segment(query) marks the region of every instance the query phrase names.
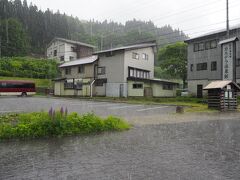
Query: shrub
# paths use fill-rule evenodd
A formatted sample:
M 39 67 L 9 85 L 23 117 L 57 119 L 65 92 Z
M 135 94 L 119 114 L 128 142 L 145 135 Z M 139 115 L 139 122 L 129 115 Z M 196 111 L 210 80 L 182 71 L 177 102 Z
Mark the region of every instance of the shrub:
M 67 114 L 67 109 L 54 112 L 51 108 L 48 113 L 46 112 L 38 112 L 30 113 L 15 115 L 16 116 L 10 115 L 0 116 L 0 139 L 21 138 L 33 138 L 40 137 L 61 136 L 66 135 L 81 134 L 98 133 L 106 131 L 118 131 L 127 130 L 131 127 L 128 123 L 121 119 L 113 116 L 108 116 L 110 117 L 104 119 L 99 117 L 92 113 L 80 115 L 76 113 Z

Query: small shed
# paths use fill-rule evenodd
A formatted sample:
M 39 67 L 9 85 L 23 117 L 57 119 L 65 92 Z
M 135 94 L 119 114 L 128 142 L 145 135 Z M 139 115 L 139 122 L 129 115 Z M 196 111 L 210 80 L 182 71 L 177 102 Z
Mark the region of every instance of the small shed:
M 208 91 L 208 107 L 211 108 L 217 109 L 221 111 L 237 110 L 237 92 L 240 91 L 240 88 L 235 82 L 231 81 L 223 80 L 225 81 L 214 81 L 207 85 L 207 86 L 203 89 Z

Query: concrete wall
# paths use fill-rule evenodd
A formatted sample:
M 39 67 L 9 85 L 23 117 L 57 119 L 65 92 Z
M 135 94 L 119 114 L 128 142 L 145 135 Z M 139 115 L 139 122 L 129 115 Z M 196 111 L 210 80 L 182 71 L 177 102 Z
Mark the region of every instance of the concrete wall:
M 68 68 L 71 68 L 71 74 L 67 75 L 66 73 L 65 75 L 65 68 L 60 68 L 60 69 L 62 76 L 62 77 L 69 78 L 81 79 L 82 78 L 94 78 L 94 63 L 92 64 L 87 64 L 83 65 L 85 69 L 84 72 L 85 73 L 79 73 L 78 71 L 78 67 L 80 66 L 73 66 Z
M 94 86 L 93 95 L 96 96 L 106 96 L 106 84 L 103 84 L 103 86 Z
M 108 83 L 110 82 L 106 83 L 106 96 L 109 97 L 120 97 L 120 88 L 121 84 L 123 86 L 122 95 L 123 97 L 127 97 L 128 96 L 127 91 L 127 83 Z
M 128 67 L 132 67 L 145 70 L 150 71 L 150 79 L 154 78 L 154 51 L 152 47 L 148 47 L 148 48 L 137 49 L 133 50 L 126 50 L 124 53 L 124 80 L 125 78 L 125 81 L 128 76 Z M 132 53 L 138 53 L 139 55 L 139 59 L 133 59 L 132 57 Z M 146 60 L 142 59 L 142 54 L 145 53 L 148 55 L 148 60 Z
M 124 54 L 121 52 L 116 52 L 116 54 L 112 56 L 108 57 L 105 56 L 105 54 L 100 54 L 99 56 L 98 67 L 105 67 L 105 74 L 103 75 L 97 75 L 98 79 L 102 79 L 107 78 L 107 82 L 110 83 L 118 83 L 125 82 L 124 76 L 123 71 L 124 73 Z
M 196 43 L 205 42 L 211 40 L 217 39 L 219 43 L 219 41 L 226 39 L 226 34 L 227 33 L 223 32 L 221 33 L 215 34 L 202 37 L 199 38 L 188 42 L 188 88 L 189 92 L 193 95 L 197 95 L 197 85 L 202 83 L 203 87 L 215 80 L 222 80 L 222 60 L 221 49 L 221 45 L 216 46 L 218 48 L 194 52 L 194 44 Z M 199 71 L 196 70 L 197 63 L 201 63 L 203 62 L 207 62 L 208 66 L 207 70 Z M 240 29 L 235 29 L 230 32 L 230 37 L 236 37 L 240 38 Z M 240 41 L 236 41 L 236 59 L 240 59 Z M 217 64 L 217 70 L 215 71 L 211 71 L 211 62 L 216 60 Z M 240 66 L 236 67 L 236 74 L 237 82 L 240 82 L 238 79 L 240 79 Z M 190 70 L 191 66 L 192 63 L 194 66 L 193 71 Z M 205 91 L 204 94 L 205 96 Z
M 222 78 L 222 60 L 221 49 L 221 45 L 218 44 L 217 48 L 200 51 L 194 52 L 194 44 L 196 43 L 205 42 L 207 41 L 216 39 L 218 42 L 222 40 L 226 39 L 226 33 L 220 33 L 218 34 L 212 35 L 199 38 L 200 39 L 193 40 L 188 43 L 188 80 L 221 80 Z M 197 63 L 201 63 L 203 62 L 207 62 L 208 66 L 207 70 L 199 71 L 196 70 Z M 238 40 L 236 43 L 236 59 L 240 58 L 240 43 Z M 236 37 L 240 38 L 240 29 L 232 31 L 231 32 L 230 36 L 232 37 Z M 211 62 L 216 60 L 217 64 L 217 70 L 215 71 L 211 71 Z M 237 70 L 237 77 L 239 80 L 240 76 L 240 67 L 238 67 Z M 193 71 L 190 71 L 190 65 L 193 64 L 194 66 Z
M 138 81 L 128 81 L 128 96 L 133 97 L 143 97 L 144 95 L 144 88 L 149 88 L 149 86 L 152 90 L 152 93 L 153 97 L 175 97 L 176 95 L 176 88 L 177 86 L 175 84 L 173 90 L 164 90 L 163 88 L 163 84 L 159 83 L 155 83 L 153 82 L 149 83 Z M 133 84 L 136 84 L 134 83 L 143 84 L 143 88 L 141 89 L 133 89 Z
M 53 41 L 51 45 L 47 48 L 47 58 L 50 59 L 55 59 L 59 61 L 57 62 L 61 62 L 60 60 L 61 56 L 64 56 L 64 60 L 65 62 L 70 61 L 70 56 L 74 58 L 75 59 L 77 58 L 77 54 L 76 52 L 72 52 L 71 46 L 72 47 L 76 48 L 76 46 L 75 45 L 64 42 L 57 40 L 55 41 Z M 54 56 L 54 50 L 57 50 L 57 56 Z
M 189 80 L 188 83 L 188 90 L 190 94 L 190 95 L 197 96 L 197 85 L 203 85 L 203 88 L 207 86 L 207 85 L 213 81 L 214 80 Z M 203 95 L 205 96 L 207 95 L 207 91 L 203 91 Z
M 131 97 L 143 97 L 144 95 L 144 85 L 147 83 L 132 81 L 128 81 L 128 96 Z M 141 89 L 133 89 L 133 84 L 136 84 L 134 83 L 143 84 L 143 88 Z
M 156 83 L 152 83 L 151 88 L 152 86 L 153 96 L 154 97 L 175 97 L 176 95 L 176 86 L 175 84 L 173 90 L 167 90 L 163 89 L 163 84 Z

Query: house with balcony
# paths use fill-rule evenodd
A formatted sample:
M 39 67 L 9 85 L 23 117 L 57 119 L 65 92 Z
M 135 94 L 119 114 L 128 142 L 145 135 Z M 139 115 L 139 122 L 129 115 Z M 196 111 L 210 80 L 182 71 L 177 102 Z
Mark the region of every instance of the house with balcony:
M 92 45 L 76 41 L 66 39 L 62 38 L 55 38 L 48 44 L 47 48 L 46 53 L 48 59 L 55 59 L 60 63 L 62 63 L 79 59 L 84 57 L 91 56 L 93 52 L 95 47 Z
M 71 95 L 94 96 L 121 97 L 141 97 L 145 96 L 152 97 L 171 97 L 176 96 L 176 89 L 178 85 L 177 83 L 173 82 L 154 78 L 154 60 L 156 52 L 156 44 L 152 42 L 148 43 L 144 43 L 121 47 L 102 51 L 94 52 L 92 56 L 87 57 L 64 63 L 59 66 L 62 73 L 62 77 L 55 80 L 55 95 Z M 82 70 L 80 69 L 84 67 L 84 73 L 81 74 Z

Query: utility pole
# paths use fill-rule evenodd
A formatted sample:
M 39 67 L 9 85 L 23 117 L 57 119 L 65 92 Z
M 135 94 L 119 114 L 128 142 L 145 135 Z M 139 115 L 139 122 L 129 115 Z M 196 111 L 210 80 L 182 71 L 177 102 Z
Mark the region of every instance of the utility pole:
M 226 26 L 227 34 L 227 38 L 231 37 L 230 36 L 229 27 L 229 0 L 226 0 Z
M 101 35 L 101 52 L 103 49 L 103 35 Z

